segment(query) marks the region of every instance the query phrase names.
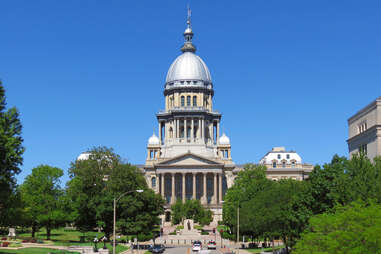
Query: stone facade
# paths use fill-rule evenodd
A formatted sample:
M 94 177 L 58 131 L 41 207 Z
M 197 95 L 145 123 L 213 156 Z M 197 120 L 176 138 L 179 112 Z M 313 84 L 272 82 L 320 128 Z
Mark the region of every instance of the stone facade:
M 348 125 L 349 137 L 347 141 L 348 145 L 349 152 L 350 158 L 356 153 L 362 152 L 369 157 L 368 158 L 372 159 L 376 156 L 381 155 L 381 97 L 378 97 L 377 99 L 359 111 L 354 115 L 348 119 Z

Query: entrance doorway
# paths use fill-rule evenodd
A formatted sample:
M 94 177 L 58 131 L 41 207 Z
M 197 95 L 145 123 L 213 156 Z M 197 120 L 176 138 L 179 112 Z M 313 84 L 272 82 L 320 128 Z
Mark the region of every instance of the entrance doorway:
M 165 214 L 165 222 L 170 222 L 171 220 L 171 212 L 170 211 L 166 211 Z

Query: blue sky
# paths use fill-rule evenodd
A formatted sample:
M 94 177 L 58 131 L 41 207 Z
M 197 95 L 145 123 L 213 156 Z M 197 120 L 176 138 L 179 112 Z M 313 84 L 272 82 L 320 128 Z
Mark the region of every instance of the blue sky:
M 166 73 L 172 61 L 180 54 L 186 18 L 186 5 L 190 1 L 195 45 L 211 72 L 215 89 L 214 108 L 223 113 L 222 128 L 231 139 L 233 160 L 237 163 L 256 162 L 275 145 L 298 151 L 305 162 L 314 164 L 328 162 L 334 154 L 347 155 L 347 118 L 380 95 L 381 73 L 381 1 L 281 1 L 265 0 L 229 1 L 182 0 L 162 1 L 131 1 L 53 0 L 27 1 L 0 1 L 1 18 L 0 27 L 0 77 L 6 89 L 8 105 L 17 107 L 21 114 L 25 149 L 23 171 L 18 177 L 20 183 L 38 164 L 47 164 L 67 170 L 71 162 L 82 152 L 92 147 L 102 145 L 114 148 L 117 153 L 132 163 L 144 163 L 146 156 L 146 143 L 153 130 L 157 128 L 155 113 L 164 108 L 163 89 Z

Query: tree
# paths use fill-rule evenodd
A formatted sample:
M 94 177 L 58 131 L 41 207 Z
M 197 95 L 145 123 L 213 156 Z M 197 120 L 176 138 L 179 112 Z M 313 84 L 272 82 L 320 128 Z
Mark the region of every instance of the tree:
M 47 239 L 50 239 L 51 229 L 61 226 L 66 222 L 66 215 L 63 209 L 63 204 L 62 200 L 63 196 L 63 191 L 60 186 L 60 179 L 63 175 L 63 171 L 58 168 L 45 165 L 41 165 L 31 170 L 31 174 L 27 176 L 24 182 L 20 187 L 21 197 L 24 204 L 24 210 L 27 220 L 32 227 L 32 238 L 39 226 L 45 227 L 47 232 Z
M 163 213 L 163 207 L 164 201 L 160 195 L 154 193 L 148 186 L 141 170 L 129 164 L 122 162 L 121 158 L 110 149 L 103 147 L 99 147 L 88 151 L 89 158 L 84 160 L 77 160 L 72 163 L 69 171 L 71 179 L 67 184 L 67 192 L 72 204 L 72 216 L 75 224 L 80 230 L 85 231 L 101 228 L 108 238 L 111 234 L 113 226 L 113 200 L 125 193 L 132 191 L 131 193 L 122 197 L 117 204 L 117 225 L 120 232 L 124 234 L 130 234 L 138 235 L 139 233 L 150 235 L 153 228 L 159 224 L 159 215 Z M 133 191 L 139 189 L 143 189 L 144 193 L 137 193 Z
M 310 223 L 310 229 L 306 231 L 296 245 L 293 253 L 297 254 L 316 253 L 351 253 L 355 254 L 366 253 L 381 253 L 381 205 L 372 203 L 368 206 L 363 202 L 354 202 L 349 205 L 336 207 L 335 212 L 317 215 L 311 218 Z
M 243 171 L 239 172 L 233 186 L 229 188 L 224 198 L 223 211 L 223 223 L 230 228 L 231 233 L 235 235 L 237 231 L 237 209 L 240 205 L 240 214 L 251 214 L 252 211 L 245 203 L 250 201 L 266 188 L 268 188 L 273 182 L 266 178 L 266 167 L 262 165 L 246 164 Z M 243 233 L 256 238 L 260 233 L 257 226 L 255 225 L 256 221 L 247 221 L 243 222 L 241 219 L 240 226 L 240 236 Z M 240 216 L 240 218 L 245 218 L 245 216 Z
M 20 167 L 23 161 L 22 155 L 24 151 L 22 144 L 23 140 L 21 136 L 22 126 L 19 117 L 19 113 L 15 107 L 10 108 L 6 111 L 6 100 L 4 88 L 0 80 L 0 225 L 8 226 L 9 222 L 12 221 L 9 215 L 9 211 L 13 208 L 14 202 L 13 203 L 15 193 L 16 183 L 15 175 L 20 173 Z
M 371 199 L 381 203 L 381 157 L 376 157 L 373 163 L 363 154 L 355 155 L 349 160 L 344 157 L 334 156 L 331 162 L 324 165 L 322 169 L 317 165 L 307 180 L 310 185 L 310 194 L 313 200 L 311 207 L 314 214 L 320 214 L 329 211 L 339 204 L 346 205 L 359 199 L 365 201 Z
M 317 214 L 325 212 L 331 209 L 338 203 L 344 203 L 346 190 L 346 186 L 344 177 L 345 171 L 347 167 L 348 161 L 345 157 L 339 157 L 338 155 L 334 155 L 330 163 L 325 163 L 322 169 L 320 166 L 315 166 L 314 170 L 311 173 L 307 181 L 310 183 L 310 193 L 313 200 L 311 208 L 314 214 Z
M 184 204 L 180 198 L 176 203 L 171 206 L 172 216 L 172 224 L 177 224 L 181 223 L 184 219 L 191 219 L 200 224 L 201 225 L 209 225 L 213 219 L 213 214 L 211 210 L 207 209 L 204 208 L 201 204 L 199 200 L 187 200 Z

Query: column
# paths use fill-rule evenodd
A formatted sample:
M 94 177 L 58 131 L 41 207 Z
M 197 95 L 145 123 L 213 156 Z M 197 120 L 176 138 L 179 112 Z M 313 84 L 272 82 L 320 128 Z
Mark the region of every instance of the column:
M 188 138 L 187 133 L 187 121 L 185 117 L 184 122 L 184 136 L 185 140 Z
M 201 119 L 201 138 L 204 139 L 205 139 L 205 135 L 204 134 L 205 130 L 204 125 L 204 119 Z
M 191 138 L 193 142 L 194 136 L 194 120 L 192 117 L 191 122 Z
M 216 137 L 217 135 L 217 141 L 215 142 L 218 142 L 220 135 L 220 123 L 218 120 L 217 124 L 217 128 L 216 129 L 217 133 Z
M 171 185 L 172 189 L 171 202 L 171 204 L 173 204 L 175 203 L 175 175 L 173 172 L 171 175 L 172 185 L 171 183 L 172 187 Z
M 207 204 L 207 186 L 206 182 L 207 178 L 206 177 L 206 173 L 203 173 L 203 192 L 202 201 L 200 201 L 204 204 Z
M 179 126 L 179 119 L 176 119 L 176 138 L 179 138 L 180 137 Z
M 213 188 L 214 186 L 213 193 L 213 203 L 216 204 L 217 204 L 217 173 L 214 173 L 214 179 Z
M 182 173 L 182 200 L 184 204 L 186 200 L 186 173 Z
M 165 198 L 165 185 L 164 187 L 165 183 L 165 174 L 161 173 L 160 175 L 161 181 L 161 194 L 163 198 L 164 200 Z
M 222 204 L 222 182 L 223 177 L 221 176 L 223 176 L 221 172 L 219 175 L 219 203 Z
M 198 125 L 197 138 L 199 138 L 200 140 L 201 136 L 201 118 L 199 118 L 198 121 Z
M 162 130 L 162 122 L 159 122 L 159 140 L 161 145 L 162 143 L 162 136 L 161 138 Z
M 192 195 L 192 199 L 196 200 L 197 196 L 196 198 L 196 173 L 192 173 L 193 177 L 193 181 L 192 184 L 193 182 L 192 186 L 193 190 Z

